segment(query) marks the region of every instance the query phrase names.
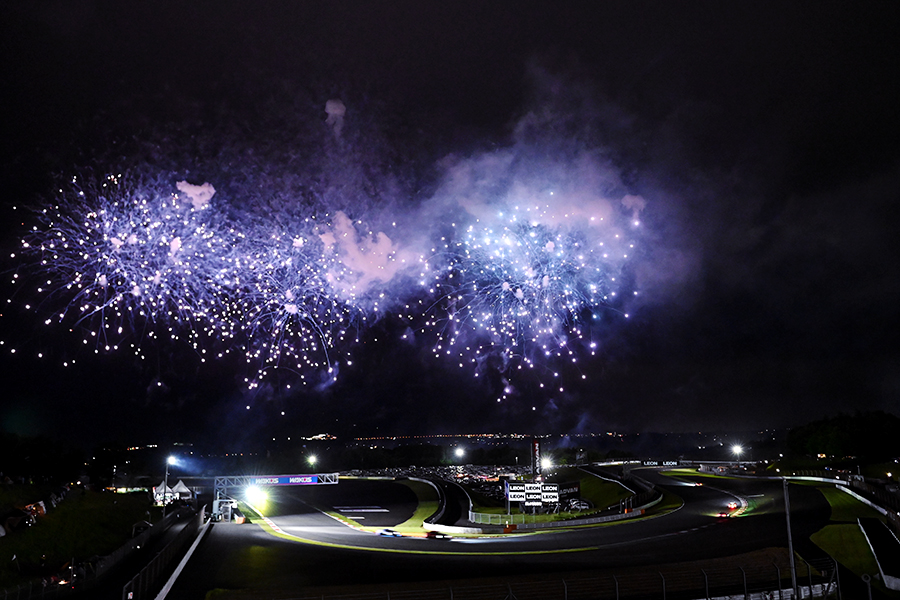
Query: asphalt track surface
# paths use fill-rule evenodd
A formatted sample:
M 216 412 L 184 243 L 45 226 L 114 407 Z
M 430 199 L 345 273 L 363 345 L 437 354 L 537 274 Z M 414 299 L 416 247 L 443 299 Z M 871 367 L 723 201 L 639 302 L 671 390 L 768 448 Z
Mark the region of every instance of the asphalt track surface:
M 654 565 L 730 556 L 767 548 L 787 546 L 782 482 L 735 479 L 705 479 L 702 486 L 643 470 L 641 475 L 684 499 L 683 507 L 667 514 L 613 525 L 497 537 L 441 539 L 383 537 L 349 527 L 321 511 L 337 511 L 370 527 L 391 527 L 410 519 L 418 503 L 412 490 L 396 482 L 380 480 L 344 480 L 332 486 L 276 488 L 273 500 L 263 512 L 281 533 L 258 523 L 239 525 L 227 523 L 213 525 L 168 596 L 172 600 L 200 600 L 211 589 L 291 590 L 317 586 L 356 585 L 515 576 Z M 816 559 L 822 553 L 808 541 L 810 535 L 828 523 L 831 509 L 821 493 L 811 487 L 791 486 L 792 527 L 795 549 L 803 556 Z M 737 518 L 718 517 L 731 501 L 748 503 L 748 512 Z

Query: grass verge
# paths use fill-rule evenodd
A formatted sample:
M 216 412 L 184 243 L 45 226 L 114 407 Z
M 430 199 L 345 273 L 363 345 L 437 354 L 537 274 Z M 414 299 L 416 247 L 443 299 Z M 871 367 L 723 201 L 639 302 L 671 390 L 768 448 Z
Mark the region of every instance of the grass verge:
M 858 525 L 849 523 L 828 525 L 810 537 L 811 541 L 857 575 L 878 573 L 877 563 Z
M 408 519 L 394 528 L 402 532 L 419 532 L 423 531 L 422 526 L 425 519 L 433 515 L 438 510 L 439 504 L 439 500 L 437 492 L 431 485 L 418 481 L 408 480 L 403 480 L 396 482 L 407 487 L 416 494 L 418 501 L 418 505 L 413 515 Z
M 133 524 L 147 519 L 149 511 L 156 523 L 161 517 L 153 508 L 148 494 L 117 494 L 84 490 L 72 490 L 58 506 L 49 510 L 48 514 L 37 518 L 35 526 L 13 532 L 3 537 L 0 546 L 0 589 L 41 575 L 42 561 L 48 573 L 56 572 L 70 559 L 82 560 L 111 553 L 131 537 Z M 10 559 L 16 555 L 16 562 Z
M 849 522 L 856 523 L 858 518 L 874 517 L 884 521 L 884 516 L 879 512 L 848 494 L 832 486 L 818 486 L 819 491 L 823 494 L 830 505 L 832 510 L 831 520 L 839 522 Z

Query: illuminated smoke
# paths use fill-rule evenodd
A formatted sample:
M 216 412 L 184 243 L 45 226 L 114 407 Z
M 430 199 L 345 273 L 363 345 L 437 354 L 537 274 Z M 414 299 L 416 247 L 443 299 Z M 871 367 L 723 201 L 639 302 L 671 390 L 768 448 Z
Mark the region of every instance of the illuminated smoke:
M 429 325 L 440 332 L 432 353 L 483 373 L 485 363 L 506 372 L 562 362 L 576 364 L 582 356 L 595 354 L 603 312 L 620 312 L 621 295 L 636 291 L 624 288 L 621 272 L 635 252 L 639 212 L 645 206 L 642 197 L 625 194 L 612 172 L 590 157 L 583 157 L 568 164 L 526 160 L 509 152 L 481 157 L 452 166 L 438 198 L 448 212 L 454 203 L 464 210 L 443 231 L 442 242 L 432 259 L 434 287 L 442 299 L 431 306 Z M 515 388 L 506 384 L 498 400 L 508 397 Z M 494 355 L 499 361 L 483 360 Z
M 326 102 L 325 110 L 328 116 L 326 119 L 326 123 L 332 127 L 335 137 L 340 139 L 343 126 L 344 116 L 346 111 L 346 107 L 340 99 L 331 99 Z
M 339 211 L 334 217 L 331 224 L 322 226 L 318 237 L 324 245 L 325 252 L 330 257 L 326 277 L 327 281 L 340 296 L 351 301 L 366 293 L 374 283 L 388 284 L 397 272 L 409 266 L 410 262 L 405 252 L 396 245 L 384 232 L 359 234 L 353 223 L 345 213 Z
M 588 151 L 550 159 L 539 146 L 515 146 L 504 150 L 441 161 L 445 176 L 431 198 L 403 198 L 394 173 L 381 175 L 361 148 L 349 148 L 320 171 L 311 166 L 303 177 L 253 164 L 252 190 L 224 180 L 198 185 L 169 173 L 109 175 L 96 180 L 75 178 L 36 214 L 36 224 L 23 238 L 18 297 L 48 325 L 59 324 L 83 337 L 83 345 L 98 352 L 124 348 L 144 359 L 146 344 L 186 345 L 204 361 L 237 357 L 247 365 L 246 385 L 250 390 L 274 389 L 273 374 L 288 373 L 313 389 L 328 389 L 360 343 L 361 333 L 388 317 L 401 320 L 396 335 L 475 377 L 493 376 L 501 401 L 525 390 L 523 370 L 555 393 L 565 391 L 556 379 L 562 362 L 577 369 L 581 358 L 595 354 L 610 316 L 625 318 L 631 289 L 622 274 L 632 260 L 641 236 L 638 218 L 647 203 L 628 191 L 607 162 Z M 340 99 L 326 102 L 327 123 L 340 138 L 346 109 Z M 331 174 L 308 184 L 318 172 Z
M 195 210 L 199 210 L 208 205 L 214 194 L 215 190 L 212 185 L 207 182 L 201 185 L 194 185 L 184 181 L 176 182 L 176 188 L 184 194 Z

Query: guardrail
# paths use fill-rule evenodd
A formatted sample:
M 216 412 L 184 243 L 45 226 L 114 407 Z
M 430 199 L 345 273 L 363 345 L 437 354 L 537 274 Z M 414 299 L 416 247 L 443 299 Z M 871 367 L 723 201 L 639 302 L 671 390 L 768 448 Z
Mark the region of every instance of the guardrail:
M 154 597 L 153 592 L 160 587 L 160 580 L 167 574 L 167 570 L 173 560 L 182 555 L 185 549 L 196 535 L 205 518 L 205 505 L 196 516 L 190 520 L 174 538 L 129 582 L 123 587 L 122 600 L 140 600 Z

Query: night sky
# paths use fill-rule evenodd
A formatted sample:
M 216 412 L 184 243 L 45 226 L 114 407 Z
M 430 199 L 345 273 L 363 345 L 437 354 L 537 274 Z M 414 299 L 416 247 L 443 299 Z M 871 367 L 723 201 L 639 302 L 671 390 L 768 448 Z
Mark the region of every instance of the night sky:
M 425 2 L 87 2 L 4 2 L 0 10 L 3 298 L 0 321 L 0 431 L 95 443 L 218 442 L 236 444 L 277 436 L 334 433 L 343 436 L 485 432 L 689 431 L 782 428 L 861 409 L 900 413 L 900 353 L 897 349 L 900 257 L 900 82 L 897 3 Z M 209 356 L 191 347 L 184 320 L 172 341 L 162 320 L 129 319 L 114 352 L 84 343 L 97 321 L 52 320 L 70 300 L 57 277 L 21 247 L 37 208 L 71 203 L 73 176 L 86 185 L 88 207 L 104 176 L 121 173 L 121 194 L 173 197 L 179 180 L 216 187 L 205 217 L 258 233 L 317 219 L 302 248 L 327 246 L 339 211 L 353 219 L 357 250 L 337 246 L 347 266 L 352 253 L 386 238 L 396 258 L 427 253 L 437 265 L 442 240 L 462 240 L 456 222 L 486 223 L 502 209 L 539 198 L 567 220 L 525 227 L 542 234 L 556 226 L 585 249 L 617 231 L 633 246 L 627 259 L 588 258 L 604 268 L 591 279 L 576 268 L 573 279 L 604 288 L 569 311 L 551 335 L 551 357 L 538 342 L 485 346 L 486 337 L 452 320 L 465 309 L 432 295 L 415 274 L 391 267 L 377 280 L 357 267 L 359 293 L 327 356 L 332 369 L 308 364 L 255 381 L 255 367 L 221 341 L 208 340 Z M 536 308 L 515 284 L 478 298 L 489 306 L 525 304 L 517 331 L 529 331 Z M 459 355 L 434 356 L 458 326 Z M 459 273 L 491 268 L 484 253 L 470 263 L 456 262 Z M 272 332 L 264 323 L 241 342 L 253 347 Z M 48 299 L 36 291 L 48 277 L 59 293 Z M 606 212 L 608 226 L 587 224 L 590 211 Z M 293 295 L 274 304 L 295 318 Z M 537 276 L 535 294 L 557 289 Z M 563 247 L 541 244 L 536 256 Z

